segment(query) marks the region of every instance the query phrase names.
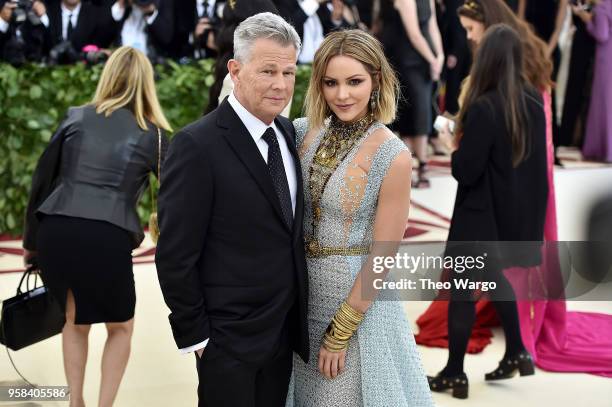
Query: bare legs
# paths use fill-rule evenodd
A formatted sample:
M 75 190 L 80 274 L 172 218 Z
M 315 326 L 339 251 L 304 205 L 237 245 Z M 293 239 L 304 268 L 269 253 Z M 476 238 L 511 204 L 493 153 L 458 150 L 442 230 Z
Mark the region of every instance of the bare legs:
M 69 289 L 66 300 L 66 321 L 62 333 L 62 339 L 64 367 L 68 385 L 70 389 L 70 407 L 84 407 L 83 389 L 88 350 L 88 337 L 91 325 L 75 325 L 76 308 L 73 294 Z M 133 330 L 134 319 L 125 322 L 106 324 L 108 334 L 102 359 L 102 376 L 100 388 L 99 407 L 108 407 L 112 405 L 115 398 L 129 358 L 131 338 Z
M 99 400 L 99 407 L 108 407 L 112 406 L 114 400 L 127 365 L 131 348 L 131 339 L 133 330 L 134 320 L 132 319 L 128 321 L 120 323 L 107 323 L 106 325 L 108 336 L 105 344 L 101 367 L 102 371 Z
M 90 325 L 77 325 L 74 323 L 76 314 L 75 303 L 72 291 L 68 290 L 66 301 L 66 321 L 62 331 L 62 340 L 64 367 L 68 385 L 70 390 L 70 407 L 82 407 L 85 405 L 83 397 L 83 389 L 85 369 L 87 360 L 88 346 L 88 337 L 90 329 Z
M 419 162 L 419 165 L 416 182 L 413 182 L 413 187 L 418 188 L 424 188 L 429 187 L 429 180 L 425 176 L 427 160 L 427 144 L 428 136 L 426 135 L 407 136 L 402 134 L 402 139 L 407 145 L 411 152 L 415 155 Z

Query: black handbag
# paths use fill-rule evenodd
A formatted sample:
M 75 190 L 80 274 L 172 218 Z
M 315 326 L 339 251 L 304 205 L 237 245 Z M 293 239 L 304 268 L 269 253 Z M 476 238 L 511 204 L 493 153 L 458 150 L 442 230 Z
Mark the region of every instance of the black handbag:
M 3 301 L 0 322 L 0 343 L 13 350 L 18 350 L 53 336 L 61 332 L 65 323 L 65 316 L 60 305 L 52 296 L 44 285 L 38 286 L 38 275 L 34 266 L 30 266 L 23 274 L 18 287 L 16 296 Z M 29 289 L 29 279 L 34 274 L 34 287 Z M 26 291 L 21 291 L 25 280 Z

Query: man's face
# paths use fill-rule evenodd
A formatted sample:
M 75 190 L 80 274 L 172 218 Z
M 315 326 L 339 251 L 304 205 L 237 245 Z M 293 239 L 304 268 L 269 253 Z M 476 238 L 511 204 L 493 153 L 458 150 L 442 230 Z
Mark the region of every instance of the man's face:
M 284 46 L 271 39 L 257 39 L 253 45 L 248 60 L 241 62 L 230 60 L 228 68 L 235 86 L 234 93 L 241 104 L 251 113 L 265 123 L 269 124 L 282 112 L 292 98 L 294 88 L 297 57 L 297 49 L 292 45 Z

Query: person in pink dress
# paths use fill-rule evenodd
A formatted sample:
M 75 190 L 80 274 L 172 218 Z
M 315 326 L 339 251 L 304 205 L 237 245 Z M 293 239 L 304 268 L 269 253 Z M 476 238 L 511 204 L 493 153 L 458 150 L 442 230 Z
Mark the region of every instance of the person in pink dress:
M 583 312 L 568 312 L 564 300 L 517 301 L 521 335 L 525 346 L 538 367 L 545 370 L 561 372 L 583 372 L 612 377 L 612 315 Z M 548 70 L 552 68 L 542 52 L 537 54 L 537 48 L 545 46 L 538 38 L 529 43 L 534 33 L 524 31 L 526 26 L 501 0 L 467 0 L 458 12 L 470 41 L 478 44 L 485 30 L 492 24 L 505 23 L 522 32 L 526 47 L 530 47 L 532 53 L 525 74 L 533 85 L 542 90 L 546 120 L 547 174 L 549 187 L 544 232 L 545 242 L 552 242 L 543 246 L 543 263 L 539 269 L 533 268 L 520 270 L 512 269 L 504 272 L 517 292 L 526 292 L 525 286 L 534 280 L 541 270 L 547 270 L 550 275 L 559 271 L 559 259 L 554 242 L 558 241 L 554 177 L 554 152 L 552 138 L 552 108 Z M 448 347 L 447 326 L 447 302 L 435 300 L 417 322 L 420 330 L 416 337 L 417 343 L 425 346 Z M 498 323 L 492 304 L 484 299 L 476 304 L 477 317 L 468 346 L 468 353 L 480 353 L 490 341 L 491 333 L 488 328 Z M 602 0 L 609 5 L 612 0 Z M 548 275 L 549 279 L 559 278 Z M 612 117 L 611 111 L 608 120 Z

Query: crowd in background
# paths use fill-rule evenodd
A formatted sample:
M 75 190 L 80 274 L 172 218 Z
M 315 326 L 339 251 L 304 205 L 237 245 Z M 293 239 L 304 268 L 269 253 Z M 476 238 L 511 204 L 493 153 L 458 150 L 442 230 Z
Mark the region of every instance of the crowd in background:
M 311 63 L 315 52 L 325 35 L 334 30 L 357 27 L 371 32 L 381 40 L 389 57 L 400 77 L 405 104 L 400 102 L 398 120 L 393 127 L 407 142 L 420 163 L 416 187 L 427 187 L 426 173 L 428 142 L 436 154 L 444 154 L 444 148 L 436 139 L 431 120 L 441 111 L 454 115 L 458 113 L 461 84 L 469 72 L 473 50 L 470 34 L 462 25 L 456 10 L 465 2 L 457 0 L 254 0 L 0 0 L 0 60 L 17 66 L 27 62 L 61 64 L 82 61 L 93 63 L 106 61 L 110 50 L 125 44 L 141 50 L 156 64 L 171 59 L 184 63 L 203 58 L 218 58 L 215 71 L 216 81 L 210 96 L 218 95 L 227 72 L 225 65 L 232 54 L 232 36 L 235 26 L 255 9 L 276 12 L 295 26 L 303 44 L 298 63 Z M 580 146 L 588 159 L 612 162 L 612 147 L 599 141 L 585 144 L 592 84 L 604 90 L 610 87 L 608 77 L 598 78 L 594 66 L 597 43 L 604 47 L 608 37 L 607 30 L 590 29 L 599 7 L 604 15 L 610 7 L 608 0 L 505 0 L 511 9 L 532 26 L 534 31 L 547 45 L 547 56 L 553 63 L 552 82 L 556 82 L 562 59 L 559 40 L 565 24 L 571 19 L 573 46 L 566 50 L 569 55 L 567 86 L 559 96 L 556 87 L 552 88 L 553 104 L 553 133 L 555 146 Z M 590 132 L 604 132 L 597 139 L 609 139 L 608 125 L 593 128 Z M 216 98 L 211 96 L 207 112 L 216 106 Z M 592 113 L 596 116 L 608 115 L 605 111 Z

